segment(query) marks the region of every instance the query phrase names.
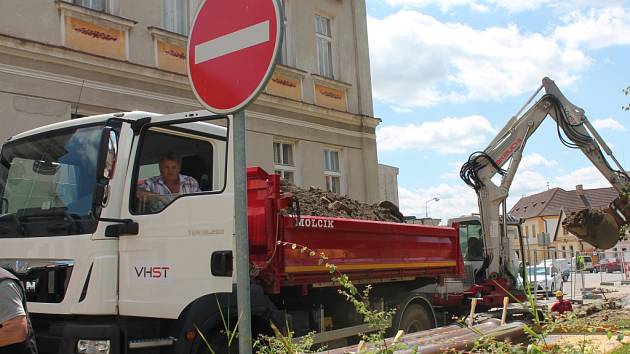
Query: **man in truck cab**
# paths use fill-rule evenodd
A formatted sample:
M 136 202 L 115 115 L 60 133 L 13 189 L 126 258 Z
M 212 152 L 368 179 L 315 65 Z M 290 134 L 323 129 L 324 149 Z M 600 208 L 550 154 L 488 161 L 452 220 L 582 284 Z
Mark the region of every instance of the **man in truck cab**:
M 22 285 L 16 277 L 5 269 L 0 268 L 0 354 L 37 354 L 37 350 L 34 333 L 31 324 L 26 308 L 26 301 Z
M 180 174 L 181 166 L 181 162 L 175 154 L 169 152 L 162 156 L 159 161 L 159 167 L 160 175 L 148 178 L 138 186 L 137 195 L 140 200 L 145 200 L 150 202 L 150 208 L 154 211 L 163 209 L 175 196 L 185 194 L 201 192 L 198 182 L 192 177 Z

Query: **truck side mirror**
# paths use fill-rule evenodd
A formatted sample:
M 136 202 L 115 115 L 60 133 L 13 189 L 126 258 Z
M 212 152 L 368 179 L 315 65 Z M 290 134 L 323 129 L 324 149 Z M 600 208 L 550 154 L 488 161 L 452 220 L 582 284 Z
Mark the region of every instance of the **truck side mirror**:
M 104 127 L 101 139 L 99 157 L 97 169 L 97 177 L 102 177 L 108 180 L 112 179 L 114 175 L 117 157 L 118 144 L 116 132 L 110 127 Z
M 105 127 L 102 132 L 96 174 L 97 178 L 97 182 L 95 186 L 93 201 L 95 207 L 103 207 L 107 205 L 109 194 L 109 182 L 114 175 L 117 157 L 118 144 L 116 132 L 110 127 Z

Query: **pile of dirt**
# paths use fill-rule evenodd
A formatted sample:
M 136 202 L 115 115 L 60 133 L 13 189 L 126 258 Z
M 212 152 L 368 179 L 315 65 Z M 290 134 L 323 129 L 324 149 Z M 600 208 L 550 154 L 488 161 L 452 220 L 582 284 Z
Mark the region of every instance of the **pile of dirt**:
M 292 196 L 298 201 L 284 211 L 291 214 L 297 213 L 297 207 L 299 203 L 299 211 L 300 215 L 345 218 L 380 221 L 397 222 L 403 222 L 403 216 L 398 209 L 396 205 L 388 201 L 384 201 L 377 204 L 368 204 L 357 201 L 346 196 L 342 196 L 314 187 L 303 189 L 283 180 L 280 188 L 284 196 Z

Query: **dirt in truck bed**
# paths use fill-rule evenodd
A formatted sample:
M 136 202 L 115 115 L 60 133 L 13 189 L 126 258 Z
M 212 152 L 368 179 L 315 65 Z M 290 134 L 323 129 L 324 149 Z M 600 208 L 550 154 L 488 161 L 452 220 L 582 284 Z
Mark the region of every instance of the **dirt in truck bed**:
M 394 222 L 403 222 L 403 217 L 399 210 L 393 203 L 386 201 L 375 204 L 368 204 L 343 196 L 314 187 L 303 189 L 283 180 L 280 187 L 282 193 L 286 196 L 290 195 L 296 198 L 299 202 L 299 211 L 301 215 L 331 217 Z M 296 212 L 291 206 L 284 211 L 292 214 Z

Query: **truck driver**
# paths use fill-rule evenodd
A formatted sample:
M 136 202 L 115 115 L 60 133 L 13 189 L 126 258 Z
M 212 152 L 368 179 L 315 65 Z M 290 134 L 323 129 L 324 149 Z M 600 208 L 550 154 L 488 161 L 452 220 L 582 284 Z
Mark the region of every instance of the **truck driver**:
M 180 174 L 181 166 L 180 160 L 173 153 L 169 152 L 161 157 L 159 161 L 159 167 L 160 175 L 148 178 L 138 186 L 137 195 L 140 200 L 147 200 L 151 202 L 159 202 L 160 206 L 152 205 L 151 209 L 154 211 L 161 209 L 172 200 L 174 196 L 193 193 L 201 192 L 198 182 L 192 177 Z

